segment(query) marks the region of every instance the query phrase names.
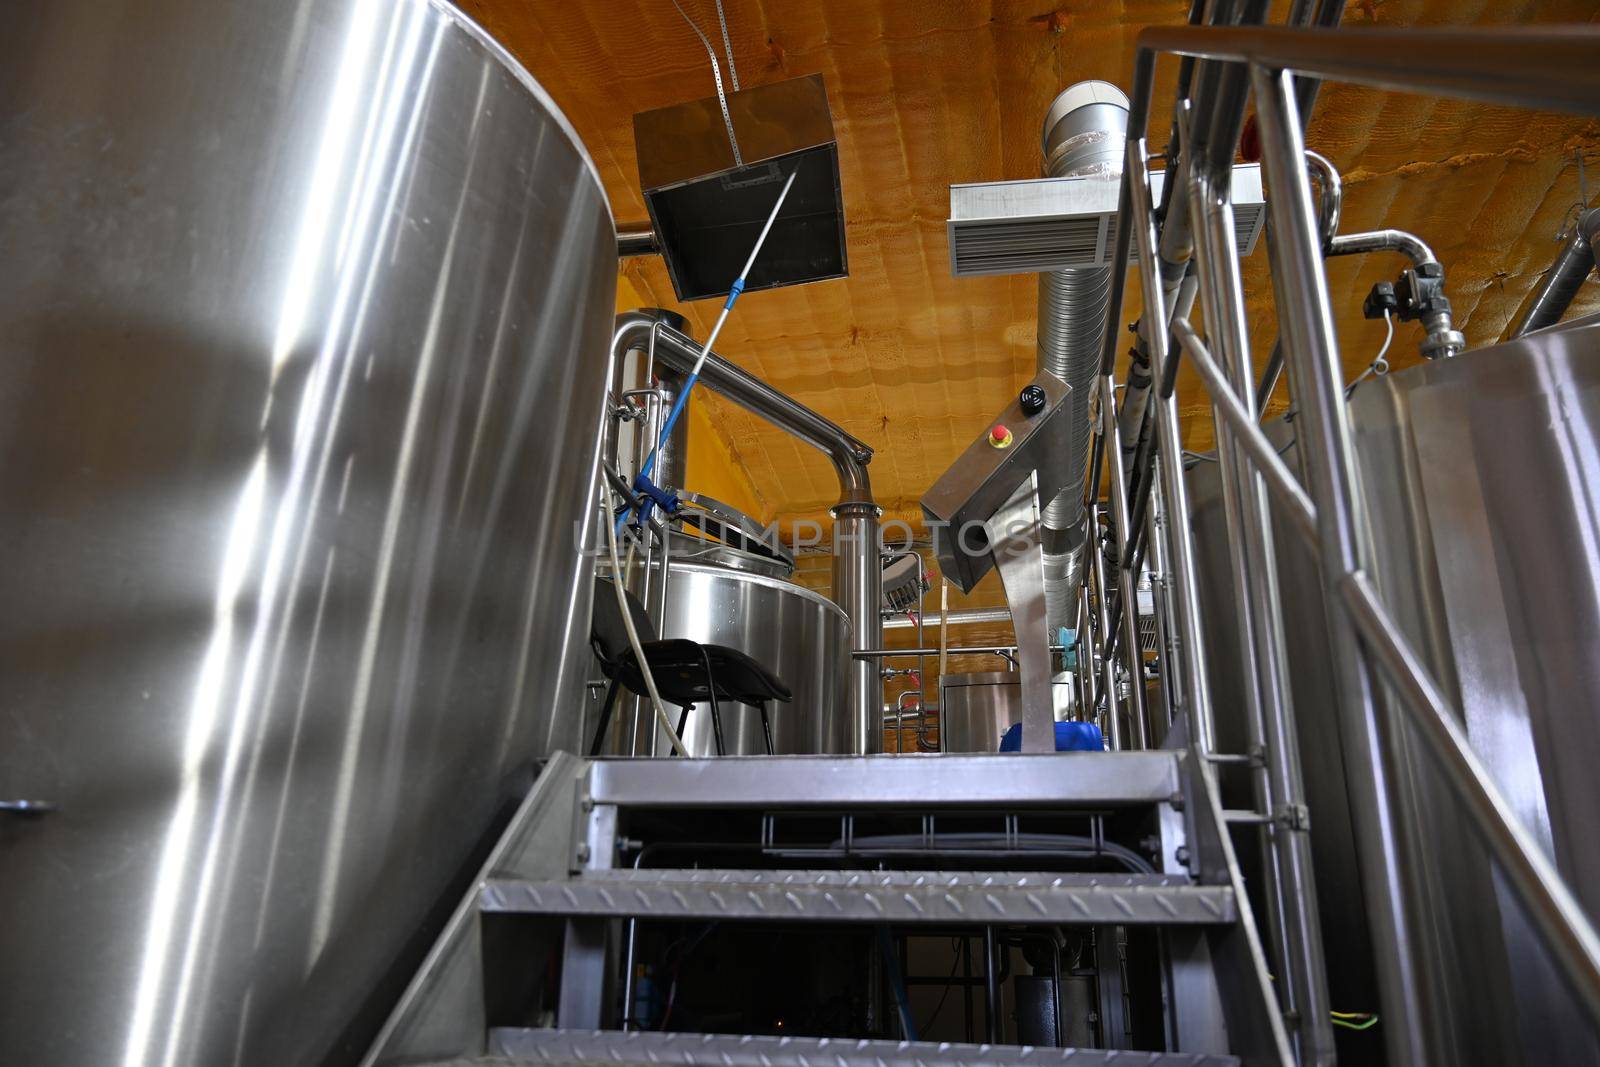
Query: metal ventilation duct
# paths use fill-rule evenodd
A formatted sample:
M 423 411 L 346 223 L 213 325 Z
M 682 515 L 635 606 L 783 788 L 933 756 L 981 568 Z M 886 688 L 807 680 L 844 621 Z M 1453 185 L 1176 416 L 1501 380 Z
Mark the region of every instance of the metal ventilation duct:
M 1066 487 L 1043 507 L 1047 625 L 1051 629 L 1072 624 L 1087 525 L 1082 496 L 1082 478 L 1087 462 L 1090 426 L 1089 402 L 1105 330 L 1112 269 L 1101 266 L 1078 266 L 1039 274 L 1037 365 L 1070 385 L 1067 446 L 1059 457 Z M 1119 89 L 1102 81 L 1079 82 L 1059 95 L 1047 114 L 1041 139 L 1048 178 L 1075 177 L 1089 184 L 1102 186 L 1116 200 L 1126 141 L 1128 99 Z
M 747 280 L 745 292 L 846 276 L 845 228 L 836 141 L 823 79 L 813 74 L 727 94 L 727 123 L 717 96 L 634 115 L 634 128 L 642 188 L 656 241 L 680 301 L 726 296 L 744 263 L 790 170 L 799 167 L 797 179 Z
M 1042 141 L 1045 177 L 1027 180 L 953 185 L 947 226 L 953 276 L 1039 273 L 1038 367 L 1052 372 L 1072 386 L 1072 435 L 1060 462 L 1077 476 L 1086 468 L 1090 427 L 1088 408 L 1108 311 L 1111 260 L 1117 237 L 1120 177 L 1126 141 L 1127 97 L 1107 82 L 1087 81 L 1071 86 L 1057 97 L 1045 119 Z M 1045 508 L 1047 604 L 1051 628 L 1071 624 L 1087 526 L 1077 481 Z M 1246 164 L 1233 168 L 1236 236 L 1241 256 L 1252 252 L 1266 223 L 1260 165 Z M 1151 174 L 1153 198 L 1162 197 L 1164 173 Z

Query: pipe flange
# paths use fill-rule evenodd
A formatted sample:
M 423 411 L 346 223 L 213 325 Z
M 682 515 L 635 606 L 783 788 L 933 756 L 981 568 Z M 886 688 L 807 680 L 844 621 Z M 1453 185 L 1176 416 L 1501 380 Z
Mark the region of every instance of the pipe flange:
M 1463 333 L 1453 329 L 1429 333 L 1420 346 L 1421 356 L 1430 360 L 1455 356 L 1466 348 L 1466 340 Z
M 881 516 L 883 512 L 882 508 L 870 500 L 843 500 L 829 509 L 830 517 L 837 519 L 842 517 L 865 516 L 877 518 Z

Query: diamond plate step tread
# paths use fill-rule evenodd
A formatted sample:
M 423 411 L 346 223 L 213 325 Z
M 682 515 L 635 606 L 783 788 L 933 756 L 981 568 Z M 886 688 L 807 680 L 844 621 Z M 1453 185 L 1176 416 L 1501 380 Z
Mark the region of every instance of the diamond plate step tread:
M 1008 922 L 1012 923 L 1214 925 L 1233 923 L 1237 912 L 1231 886 L 1196 886 L 1166 875 L 1072 874 L 995 872 L 880 872 L 644 869 L 595 872 L 567 881 L 488 881 L 480 888 L 479 905 L 484 911 L 576 915 L 846 922 L 947 923 Z
M 599 1031 L 595 1032 L 519 1029 L 490 1030 L 491 1057 L 476 1062 L 487 1064 L 536 1064 L 543 1067 L 589 1064 L 642 1065 L 678 1065 L 682 1067 L 1036 1067 L 1058 1064 L 1080 1067 L 1236 1067 L 1240 1061 L 1229 1055 L 900 1042 L 875 1040 Z

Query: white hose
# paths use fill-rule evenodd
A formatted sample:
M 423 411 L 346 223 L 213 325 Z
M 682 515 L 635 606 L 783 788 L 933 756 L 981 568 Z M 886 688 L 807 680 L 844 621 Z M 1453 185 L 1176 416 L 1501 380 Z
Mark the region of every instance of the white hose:
M 607 528 L 609 552 L 612 568 L 612 582 L 629 641 L 647 688 L 651 704 L 660 726 L 667 734 L 677 755 L 688 756 L 687 750 L 666 713 L 637 633 L 624 589 L 625 577 L 619 556 L 616 529 L 609 521 L 604 524 Z

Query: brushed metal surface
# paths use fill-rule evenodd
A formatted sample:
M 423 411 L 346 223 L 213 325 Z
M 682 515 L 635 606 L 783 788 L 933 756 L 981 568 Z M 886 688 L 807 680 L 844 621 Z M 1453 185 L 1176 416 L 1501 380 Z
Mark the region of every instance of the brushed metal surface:
M 1600 917 L 1600 846 L 1589 824 L 1600 798 L 1600 738 L 1592 695 L 1600 685 L 1600 455 L 1600 316 L 1363 383 L 1349 405 L 1369 524 L 1373 578 L 1396 621 L 1459 707 L 1475 750 L 1530 831 L 1539 839 L 1593 917 Z M 1416 951 L 1429 978 L 1441 1047 L 1457 1062 L 1592 1063 L 1600 1050 L 1534 933 L 1499 880 L 1460 806 L 1424 751 L 1401 736 L 1396 769 L 1407 833 L 1422 845 L 1409 888 L 1431 920 Z M 1329 985 L 1336 1002 L 1373 988 L 1366 924 L 1345 797 L 1316 567 L 1292 528 L 1279 520 L 1275 538 L 1282 572 L 1291 673 L 1307 785 L 1325 942 L 1343 946 L 1329 957 Z M 1213 612 L 1232 602 L 1220 564 L 1225 549 L 1214 463 L 1192 470 L 1197 537 L 1214 583 L 1201 593 Z M 1223 721 L 1239 682 L 1222 669 L 1214 671 L 1220 745 L 1237 752 L 1240 724 Z M 1238 661 L 1228 627 L 1207 627 L 1208 660 L 1221 669 Z M 1278 423 L 1269 431 L 1294 466 L 1293 428 Z
M 851 629 L 843 610 L 822 595 L 783 579 L 722 566 L 671 559 L 664 614 L 658 623 L 662 638 L 682 638 L 739 649 L 779 676 L 793 692 L 793 701 L 768 706 L 776 754 L 846 754 L 852 752 L 847 695 Z M 766 750 L 758 711 L 741 704 L 720 702 L 726 755 L 762 755 Z M 698 704 L 690 714 L 682 739 L 692 756 L 716 756 L 715 740 L 708 707 Z M 655 753 L 665 755 L 672 750 L 664 731 L 656 730 Z M 603 689 L 591 687 L 590 706 L 596 715 Z M 681 710 L 668 704 L 666 710 L 676 723 Z M 640 752 L 650 752 L 648 736 Z
M 51 801 L 58 809 L 37 819 L 0 815 L 0 1059 L 5 1064 L 337 1064 L 359 1057 L 544 752 L 577 745 L 585 647 L 568 618 L 586 616 L 590 584 L 571 519 L 587 513 L 617 269 L 614 227 L 592 164 L 543 91 L 483 34 L 443 4 L 418 0 L 304 0 L 291 4 L 181 0 L 25 0 L 8 6 L 0 64 L 0 558 L 0 793 Z
M 1039 873 L 881 872 L 635 869 L 554 880 L 490 880 L 480 888 L 479 903 L 485 911 L 553 915 L 583 915 L 835 922 L 1085 924 L 1228 924 L 1238 919 L 1230 886 L 1179 884 L 1164 876 L 1044 874 Z
M 1001 739 L 1010 726 L 1022 720 L 1020 676 L 1018 672 L 981 672 L 977 673 L 945 675 L 941 680 L 940 701 L 940 751 L 948 753 L 997 752 Z M 1072 687 L 1068 673 L 1058 673 L 1051 682 L 1057 721 L 1069 718 L 1072 705 Z

